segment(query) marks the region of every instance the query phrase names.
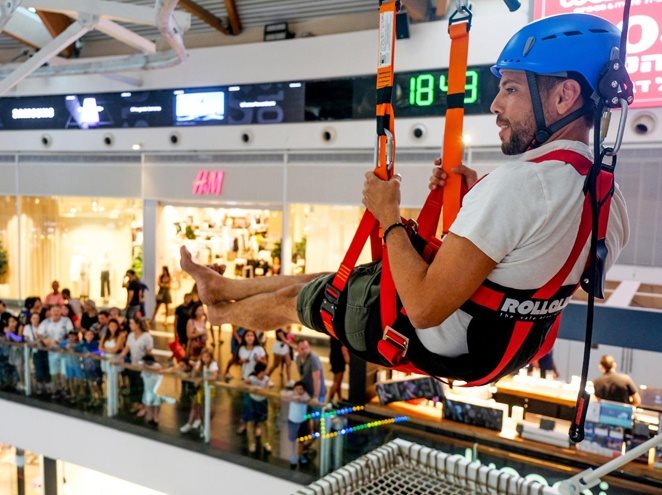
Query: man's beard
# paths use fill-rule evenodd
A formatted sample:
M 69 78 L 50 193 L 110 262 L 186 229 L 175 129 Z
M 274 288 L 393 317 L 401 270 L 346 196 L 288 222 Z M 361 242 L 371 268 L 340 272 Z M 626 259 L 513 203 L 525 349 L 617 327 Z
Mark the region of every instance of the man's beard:
M 510 130 L 510 139 L 501 143 L 502 154 L 509 155 L 518 155 L 524 153 L 529 147 L 533 138 L 534 133 L 532 129 L 525 125 L 519 125 L 513 126 L 511 122 L 504 119 L 498 119 L 498 123 L 504 123 L 508 125 Z

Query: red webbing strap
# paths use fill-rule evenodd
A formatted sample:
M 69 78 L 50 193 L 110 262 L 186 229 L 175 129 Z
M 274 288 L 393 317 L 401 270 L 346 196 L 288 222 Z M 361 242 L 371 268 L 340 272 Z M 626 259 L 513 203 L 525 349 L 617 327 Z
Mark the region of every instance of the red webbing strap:
M 377 137 L 375 174 L 383 180 L 388 180 L 394 173 L 395 140 L 394 135 L 394 112 L 391 100 L 394 81 L 394 65 L 396 30 L 396 14 L 399 9 L 399 0 L 380 1 L 379 18 L 379 55 L 376 86 L 377 92 L 376 118 L 377 122 Z M 372 213 L 366 210 L 336 274 L 331 283 L 325 289 L 326 293 L 320 312 L 326 331 L 336 338 L 333 322 L 338 301 L 356 264 L 367 239 L 371 238 L 371 251 L 373 260 L 380 260 L 383 256 L 379 225 Z M 395 293 L 391 304 L 395 307 Z
M 446 182 L 443 188 L 438 188 L 430 192 L 418 217 L 419 235 L 427 240 L 435 236 L 439 221 L 441 208 L 443 204 L 442 232 L 447 233 L 461 206 L 462 186 L 462 176 L 453 173 L 452 169 L 461 165 L 463 150 L 462 138 L 463 134 L 464 102 L 468 53 L 469 35 L 471 24 L 471 17 L 470 12 L 468 16 L 454 21 L 455 14 L 450 18 L 448 31 L 451 39 L 448 80 L 447 104 L 442 155 L 442 167 L 447 175 Z
M 531 297 L 535 299 L 546 299 L 554 295 L 560 288 L 574 267 L 588 240 L 591 230 L 592 216 L 591 212 L 590 197 L 585 195 L 580 223 L 575 241 L 567 260 L 558 272 L 541 288 Z M 489 383 L 502 372 L 521 347 L 533 326 L 533 322 L 518 321 L 515 325 L 513 332 L 505 352 L 497 366 L 486 377 L 467 383 L 466 386 L 479 386 Z M 592 164 L 587 158 L 580 154 L 569 150 L 559 150 L 542 156 L 531 161 L 537 163 L 552 160 L 562 161 L 571 165 L 581 175 L 586 176 Z M 482 287 L 470 299 L 477 303 L 493 309 L 498 309 L 503 299 L 503 294 L 497 291 L 487 292 L 486 288 Z M 550 347 L 549 334 L 543 343 L 543 347 Z M 557 322 L 553 325 L 557 326 L 560 320 L 557 316 Z

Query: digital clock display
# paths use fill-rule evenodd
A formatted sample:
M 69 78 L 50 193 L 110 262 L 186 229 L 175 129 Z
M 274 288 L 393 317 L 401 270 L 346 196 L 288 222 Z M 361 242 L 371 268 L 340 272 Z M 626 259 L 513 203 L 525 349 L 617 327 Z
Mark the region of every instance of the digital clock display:
M 197 88 L 176 88 L 168 90 L 137 91 L 118 93 L 75 94 L 0 98 L 0 130 L 45 129 L 74 129 L 150 127 L 271 124 L 313 121 L 329 121 L 374 118 L 376 101 L 375 75 L 344 78 Z M 448 69 L 399 73 L 395 75 L 393 101 L 396 117 L 431 117 L 445 115 Z M 498 81 L 490 72 L 488 65 L 472 67 L 468 69 L 465 90 L 465 114 L 489 113 L 489 107 L 498 89 Z

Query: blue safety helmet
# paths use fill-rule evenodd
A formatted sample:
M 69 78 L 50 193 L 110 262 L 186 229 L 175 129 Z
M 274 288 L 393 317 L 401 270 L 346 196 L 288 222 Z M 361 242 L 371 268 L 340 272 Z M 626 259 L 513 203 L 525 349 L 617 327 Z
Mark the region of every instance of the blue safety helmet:
M 500 78 L 502 70 L 526 71 L 541 75 L 564 75 L 569 72 L 580 73 L 594 91 L 598 91 L 599 78 L 611 56 L 612 49 L 620 46 L 621 31 L 611 23 L 597 16 L 587 14 L 571 13 L 548 17 L 528 24 L 516 33 L 508 42 L 499 57 L 497 62 L 491 69 L 494 75 Z
M 572 13 L 553 16 L 530 23 L 518 31 L 508 42 L 491 70 L 495 76 L 500 78 L 502 70 L 523 71 L 527 78 L 536 124 L 536 133 L 528 147 L 536 147 L 548 140 L 554 132 L 587 113 L 586 107 L 574 111 L 556 122 L 548 124 L 545 119 L 536 76 L 541 75 L 567 77 L 579 80 L 583 87 L 588 84 L 593 95 L 585 95 L 596 105 L 618 106 L 621 94 L 628 102 L 632 101 L 632 86 L 623 64 L 618 60 L 611 60 L 616 48 L 621 48 L 621 31 L 608 21 L 592 15 Z

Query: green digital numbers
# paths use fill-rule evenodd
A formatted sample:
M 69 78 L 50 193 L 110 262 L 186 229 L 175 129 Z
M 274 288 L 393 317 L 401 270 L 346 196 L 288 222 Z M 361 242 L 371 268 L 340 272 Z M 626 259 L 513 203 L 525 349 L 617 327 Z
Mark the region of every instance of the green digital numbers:
M 410 105 L 421 106 L 428 106 L 432 105 L 434 101 L 435 85 L 434 76 L 429 73 L 416 75 L 410 78 Z
M 447 75 L 442 73 L 438 79 L 438 87 L 435 87 L 435 76 L 431 73 L 423 73 L 413 76 L 409 78 L 409 105 L 421 107 L 430 106 L 435 103 L 435 92 L 440 91 L 439 97 L 448 92 Z M 468 70 L 466 74 L 465 96 L 464 101 L 465 105 L 476 103 L 478 100 L 479 78 L 478 71 L 474 70 Z

